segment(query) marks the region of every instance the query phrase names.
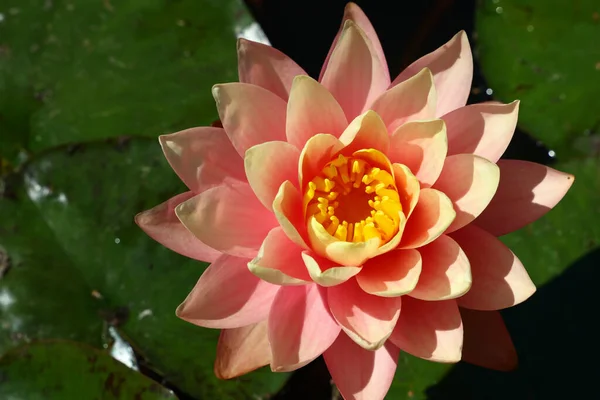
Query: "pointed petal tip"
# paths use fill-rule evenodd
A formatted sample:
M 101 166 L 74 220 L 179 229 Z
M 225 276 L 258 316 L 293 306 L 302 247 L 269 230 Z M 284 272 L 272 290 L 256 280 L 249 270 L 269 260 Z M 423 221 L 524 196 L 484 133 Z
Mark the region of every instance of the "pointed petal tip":
M 212 86 L 211 91 L 213 97 L 216 102 L 219 103 L 219 99 L 221 92 L 221 91 L 223 84 L 216 84 Z

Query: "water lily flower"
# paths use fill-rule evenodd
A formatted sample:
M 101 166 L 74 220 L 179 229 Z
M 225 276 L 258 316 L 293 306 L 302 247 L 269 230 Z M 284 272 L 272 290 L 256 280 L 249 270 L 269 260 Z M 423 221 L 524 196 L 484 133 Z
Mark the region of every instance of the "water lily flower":
M 294 371 L 322 355 L 344 399 L 383 399 L 391 384 L 401 350 L 427 360 L 450 363 L 462 360 L 503 371 L 516 367 L 517 355 L 498 310 L 518 304 L 531 296 L 536 289 L 518 258 L 497 238 L 537 220 L 559 202 L 574 181 L 572 176 L 532 162 L 499 159 L 511 140 L 517 121 L 519 102 L 465 105 L 471 87 L 473 64 L 468 38 L 462 31 L 437 50 L 417 60 L 392 80 L 377 35 L 364 13 L 351 2 L 317 81 L 309 76 L 293 60 L 271 47 L 245 40 L 238 41 L 239 82 L 216 85 L 212 90 L 223 127 L 198 127 L 159 137 L 166 158 L 189 190 L 136 217 L 137 224 L 152 238 L 180 254 L 211 263 L 176 313 L 180 318 L 203 327 L 222 329 L 214 371 L 221 378 L 232 378 L 269 364 L 273 371 Z

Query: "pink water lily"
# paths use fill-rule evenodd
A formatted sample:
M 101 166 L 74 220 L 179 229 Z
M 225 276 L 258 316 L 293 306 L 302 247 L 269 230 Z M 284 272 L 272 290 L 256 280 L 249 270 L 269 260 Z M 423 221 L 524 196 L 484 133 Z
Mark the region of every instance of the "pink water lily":
M 211 263 L 177 311 L 178 316 L 199 326 L 222 329 L 215 368 L 217 376 L 230 379 L 270 363 L 272 371 L 292 371 L 322 355 L 344 399 L 383 399 L 393 379 L 400 350 L 428 360 L 450 363 L 462 360 L 490 368 L 509 370 L 517 364 L 516 353 L 498 310 L 518 304 L 533 294 L 535 287 L 518 258 L 497 238 L 539 218 L 559 202 L 574 181 L 572 176 L 538 164 L 514 160 L 500 160 L 515 130 L 519 103 L 502 104 L 494 102 L 465 106 L 472 81 L 472 57 L 466 33 L 460 32 L 441 48 L 419 59 L 391 81 L 382 47 L 369 20 L 355 4 L 349 4 L 318 81 L 309 77 L 294 61 L 274 48 L 240 39 L 238 46 L 240 82 L 216 85 L 213 91 L 223 128 L 199 127 L 159 137 L 168 162 L 190 190 L 136 216 L 136 223 L 154 239 L 180 254 Z

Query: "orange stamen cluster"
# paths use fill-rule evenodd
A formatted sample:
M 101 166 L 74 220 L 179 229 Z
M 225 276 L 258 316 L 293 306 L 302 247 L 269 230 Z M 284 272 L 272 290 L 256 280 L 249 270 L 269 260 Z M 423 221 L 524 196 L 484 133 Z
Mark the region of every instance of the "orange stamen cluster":
M 369 162 L 357 157 L 347 157 L 340 154 L 337 158 L 325 165 L 320 174 L 316 176 L 309 182 L 304 195 L 305 214 L 308 219 L 312 216 L 326 229 L 329 234 L 342 241 L 355 242 L 362 242 L 375 238 L 379 238 L 383 244 L 390 240 L 398 231 L 400 218 L 399 214 L 402 208 L 393 177 L 390 172 L 380 168 L 371 166 Z

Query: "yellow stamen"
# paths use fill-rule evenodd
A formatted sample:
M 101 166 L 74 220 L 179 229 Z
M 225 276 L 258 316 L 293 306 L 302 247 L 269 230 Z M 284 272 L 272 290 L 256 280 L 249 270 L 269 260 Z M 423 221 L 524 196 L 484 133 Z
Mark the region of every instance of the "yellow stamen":
M 379 163 L 376 168 L 369 163 L 369 158 L 362 158 L 360 150 L 350 157 L 339 155 L 324 166 L 320 174 L 314 177 L 307 185 L 304 194 L 305 215 L 307 219 L 312 215 L 324 227 L 329 234 L 339 240 L 353 242 L 361 242 L 376 238 L 380 239 L 382 244 L 386 243 L 398 232 L 400 219 L 399 214 L 402 210 L 392 171 L 386 170 L 384 163 Z M 376 150 L 368 149 L 370 154 L 379 153 L 376 158 L 385 160 L 385 156 Z

